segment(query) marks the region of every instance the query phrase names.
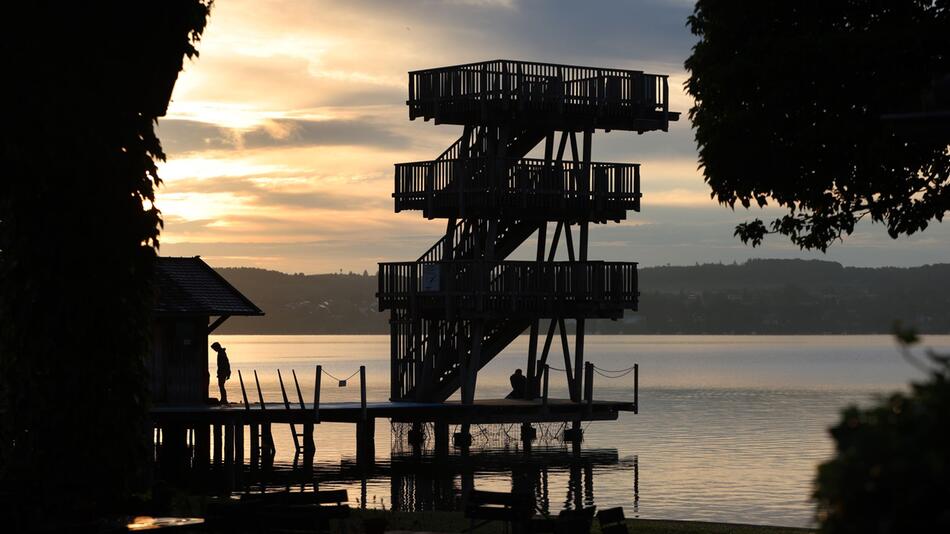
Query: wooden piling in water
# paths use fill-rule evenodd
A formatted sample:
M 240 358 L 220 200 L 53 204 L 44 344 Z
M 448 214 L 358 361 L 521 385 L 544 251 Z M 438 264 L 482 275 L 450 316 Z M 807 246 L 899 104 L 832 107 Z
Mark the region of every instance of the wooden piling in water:
M 448 423 L 441 421 L 437 421 L 434 425 L 434 444 L 435 454 L 437 458 L 443 459 L 447 457 L 449 452 L 449 427 Z
M 255 473 L 260 467 L 260 438 L 259 425 L 255 423 L 250 423 L 250 470 Z
M 374 464 L 375 460 L 375 418 L 358 421 L 356 425 L 356 448 L 357 464 L 364 466 L 370 466 Z
M 244 465 L 244 456 L 245 452 L 244 441 L 244 422 L 239 420 L 235 426 L 234 441 L 234 469 L 236 483 L 239 487 L 242 483 Z
M 234 471 L 235 439 L 235 433 L 234 429 L 235 425 L 233 421 L 228 421 L 224 426 L 224 447 L 223 470 L 225 485 L 225 489 L 229 492 L 233 490 L 235 482 Z
M 360 386 L 360 405 L 361 409 L 360 420 L 356 425 L 356 441 L 357 463 L 365 466 L 372 465 L 375 461 L 375 418 L 367 418 L 366 377 L 366 368 L 362 364 L 359 368 Z
M 206 424 L 198 424 L 194 430 L 195 439 L 194 458 L 194 465 L 200 470 L 204 470 L 208 468 L 210 453 L 210 427 Z
M 220 465 L 222 458 L 222 450 L 223 446 L 222 441 L 222 432 L 221 425 L 217 424 L 212 425 L 213 433 L 213 463 L 215 467 Z
M 314 423 L 304 423 L 303 428 L 303 433 L 304 437 L 303 442 L 303 467 L 306 469 L 312 469 L 315 452 L 314 427 Z
M 273 468 L 273 464 L 275 453 L 275 449 L 272 432 L 271 423 L 263 423 L 261 426 L 262 448 L 261 455 L 262 470 L 269 470 Z

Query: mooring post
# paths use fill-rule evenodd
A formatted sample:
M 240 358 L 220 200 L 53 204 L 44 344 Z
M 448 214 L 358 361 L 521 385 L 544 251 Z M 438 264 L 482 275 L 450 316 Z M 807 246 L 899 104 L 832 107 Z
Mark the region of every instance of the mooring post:
M 593 396 L 593 383 L 594 365 L 590 362 L 585 362 L 584 390 L 584 398 L 586 402 L 588 412 L 590 412 L 592 408 Z
M 315 376 L 314 399 L 313 405 L 314 413 L 314 423 L 319 424 L 320 420 L 320 414 L 319 410 L 320 404 L 320 395 L 321 385 L 322 369 L 322 365 L 316 365 Z
M 638 415 L 638 364 L 634 364 L 634 413 Z
M 545 364 L 543 370 L 542 406 L 545 412 L 548 408 L 549 381 L 549 375 L 550 369 L 549 365 Z
M 359 368 L 360 384 L 361 419 L 364 421 L 367 419 L 367 410 L 366 387 L 366 381 L 365 366 L 361 365 Z

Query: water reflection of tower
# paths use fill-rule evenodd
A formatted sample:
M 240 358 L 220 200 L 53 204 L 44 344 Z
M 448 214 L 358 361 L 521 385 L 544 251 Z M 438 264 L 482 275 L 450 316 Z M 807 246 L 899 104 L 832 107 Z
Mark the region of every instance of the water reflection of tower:
M 465 459 L 446 463 L 410 456 L 393 459 L 388 470 L 390 482 L 392 509 L 400 511 L 454 510 L 458 508 L 458 496 L 473 488 L 475 478 L 499 480 L 499 475 L 510 475 L 510 491 L 515 493 L 533 495 L 536 509 L 543 514 L 557 513 L 559 509 L 552 510 L 552 501 L 563 508 L 580 508 L 593 505 L 630 504 L 610 502 L 597 504 L 595 496 L 595 475 L 598 470 L 629 470 L 633 476 L 634 512 L 639 506 L 639 466 L 637 456 L 620 460 L 615 450 L 594 449 L 577 456 L 563 449 L 554 450 L 536 449 L 530 456 L 495 452 L 480 452 Z M 560 487 L 563 482 L 553 483 L 554 478 L 566 482 L 563 499 L 556 494 L 552 497 L 552 487 Z M 494 488 L 505 491 L 509 488 Z

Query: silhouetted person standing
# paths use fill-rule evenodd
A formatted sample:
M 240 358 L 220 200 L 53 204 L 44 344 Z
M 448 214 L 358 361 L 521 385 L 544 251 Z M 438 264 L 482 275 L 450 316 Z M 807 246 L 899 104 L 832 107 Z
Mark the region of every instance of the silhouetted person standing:
M 223 405 L 228 403 L 225 385 L 226 381 L 230 378 L 231 372 L 229 360 L 226 353 L 226 349 L 217 342 L 215 342 L 210 346 L 217 352 L 217 375 L 220 394 L 220 401 Z
M 526 383 L 527 383 L 526 377 L 522 374 L 522 370 L 519 368 L 510 377 L 510 381 L 512 388 L 512 392 L 505 397 L 508 398 L 512 398 L 523 399 L 525 396 Z

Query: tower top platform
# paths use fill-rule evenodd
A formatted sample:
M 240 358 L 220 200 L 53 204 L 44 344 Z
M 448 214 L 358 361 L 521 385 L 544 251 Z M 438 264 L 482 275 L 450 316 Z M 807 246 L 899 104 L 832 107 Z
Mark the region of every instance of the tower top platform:
M 503 59 L 409 72 L 409 115 L 411 120 L 420 117 L 438 124 L 473 125 L 512 125 L 524 128 L 569 131 L 581 131 L 598 129 L 637 131 L 668 130 L 669 122 L 679 120 L 679 113 L 670 111 L 668 76 L 645 73 L 641 71 L 504 60 Z

